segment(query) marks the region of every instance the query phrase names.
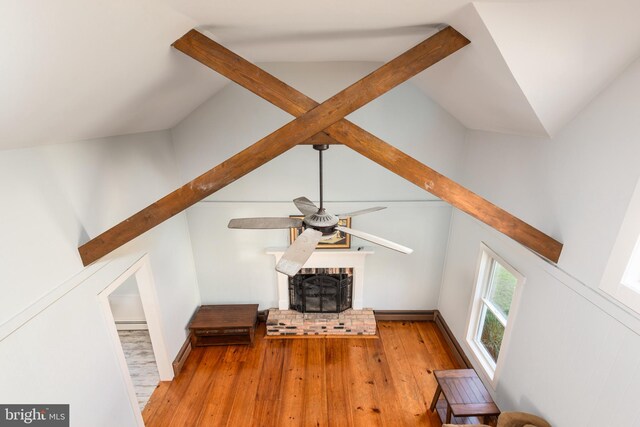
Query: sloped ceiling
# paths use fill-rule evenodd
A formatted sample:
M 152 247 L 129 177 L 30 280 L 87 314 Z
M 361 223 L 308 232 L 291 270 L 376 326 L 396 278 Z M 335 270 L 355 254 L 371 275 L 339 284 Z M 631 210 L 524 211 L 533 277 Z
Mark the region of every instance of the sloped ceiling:
M 601 1 L 587 0 L 560 1 L 485 3 L 475 5 L 480 17 L 491 34 L 509 69 L 548 133 L 554 134 L 640 55 L 640 1 L 616 0 Z
M 547 0 L 527 1 L 409 0 L 395 4 L 384 0 L 325 1 L 312 3 L 289 0 L 251 1 L 138 0 L 134 2 L 62 0 L 54 2 L 27 0 L 0 3 L 0 36 L 4 42 L 0 54 L 0 149 L 171 128 L 228 82 L 224 78 L 170 48 L 172 42 L 194 26 L 253 62 L 364 61 L 387 61 L 430 35 L 438 24 L 448 23 L 470 38 L 473 44 L 413 79 L 413 82 L 468 128 L 522 134 L 553 135 L 640 54 L 640 26 L 634 22 L 640 12 L 638 0 Z

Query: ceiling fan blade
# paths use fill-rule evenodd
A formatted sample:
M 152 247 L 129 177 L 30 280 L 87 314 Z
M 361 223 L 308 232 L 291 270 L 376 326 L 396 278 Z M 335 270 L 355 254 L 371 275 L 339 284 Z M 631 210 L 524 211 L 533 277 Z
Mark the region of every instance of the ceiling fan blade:
M 410 254 L 414 250 L 404 246 L 390 241 L 370 234 L 368 233 L 341 226 L 336 226 L 336 229 L 352 235 L 357 237 L 371 242 L 406 254 Z
M 378 211 L 384 209 L 386 209 L 386 207 L 382 207 L 378 206 L 380 207 L 374 207 L 370 208 L 342 214 L 338 214 L 337 216 L 339 219 L 343 219 L 348 217 L 352 217 L 365 214 L 372 212 Z
M 309 258 L 315 249 L 322 236 L 322 232 L 309 228 L 307 228 L 304 232 L 300 234 L 287 250 L 283 254 L 276 266 L 276 270 L 291 277 L 295 275 L 302 267 Z
M 293 200 L 293 201 L 296 206 L 305 216 L 317 213 L 319 209 L 312 201 L 305 197 L 299 197 Z
M 228 228 L 241 229 L 279 229 L 296 228 L 302 226 L 302 220 L 298 218 L 276 217 L 259 217 L 255 218 L 239 218 L 231 219 L 228 225 Z

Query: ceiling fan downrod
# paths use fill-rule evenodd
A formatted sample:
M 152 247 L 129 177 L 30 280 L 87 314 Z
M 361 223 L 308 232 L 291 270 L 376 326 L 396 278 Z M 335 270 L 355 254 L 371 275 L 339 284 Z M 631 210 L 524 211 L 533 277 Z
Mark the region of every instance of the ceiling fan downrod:
M 329 148 L 329 145 L 325 144 L 316 144 L 312 147 L 319 152 L 319 188 L 320 204 L 319 208 L 318 213 L 322 212 L 324 210 L 323 205 L 323 152 Z

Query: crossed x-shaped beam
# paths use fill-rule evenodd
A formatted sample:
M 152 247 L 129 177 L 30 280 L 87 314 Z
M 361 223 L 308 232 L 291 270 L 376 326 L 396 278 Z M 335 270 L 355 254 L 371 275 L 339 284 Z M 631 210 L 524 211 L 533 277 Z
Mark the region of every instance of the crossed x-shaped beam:
M 89 264 L 264 164 L 298 144 L 343 144 L 418 186 L 503 233 L 553 262 L 558 262 L 562 244 L 514 216 L 345 119 L 344 117 L 466 45 L 470 42 L 452 27 L 447 27 L 320 104 L 195 30 L 190 31 L 174 43 L 173 47 L 188 55 L 292 115 L 295 119 L 232 157 L 81 246 L 79 250 L 84 266 Z

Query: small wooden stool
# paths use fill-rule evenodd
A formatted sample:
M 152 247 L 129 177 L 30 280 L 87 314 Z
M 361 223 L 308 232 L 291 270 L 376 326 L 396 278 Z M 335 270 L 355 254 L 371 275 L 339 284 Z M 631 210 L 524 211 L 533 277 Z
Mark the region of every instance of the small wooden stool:
M 236 344 L 253 344 L 257 319 L 258 304 L 244 304 L 242 305 L 204 305 L 199 308 L 190 322 L 189 327 L 191 334 L 191 346 L 225 345 Z

